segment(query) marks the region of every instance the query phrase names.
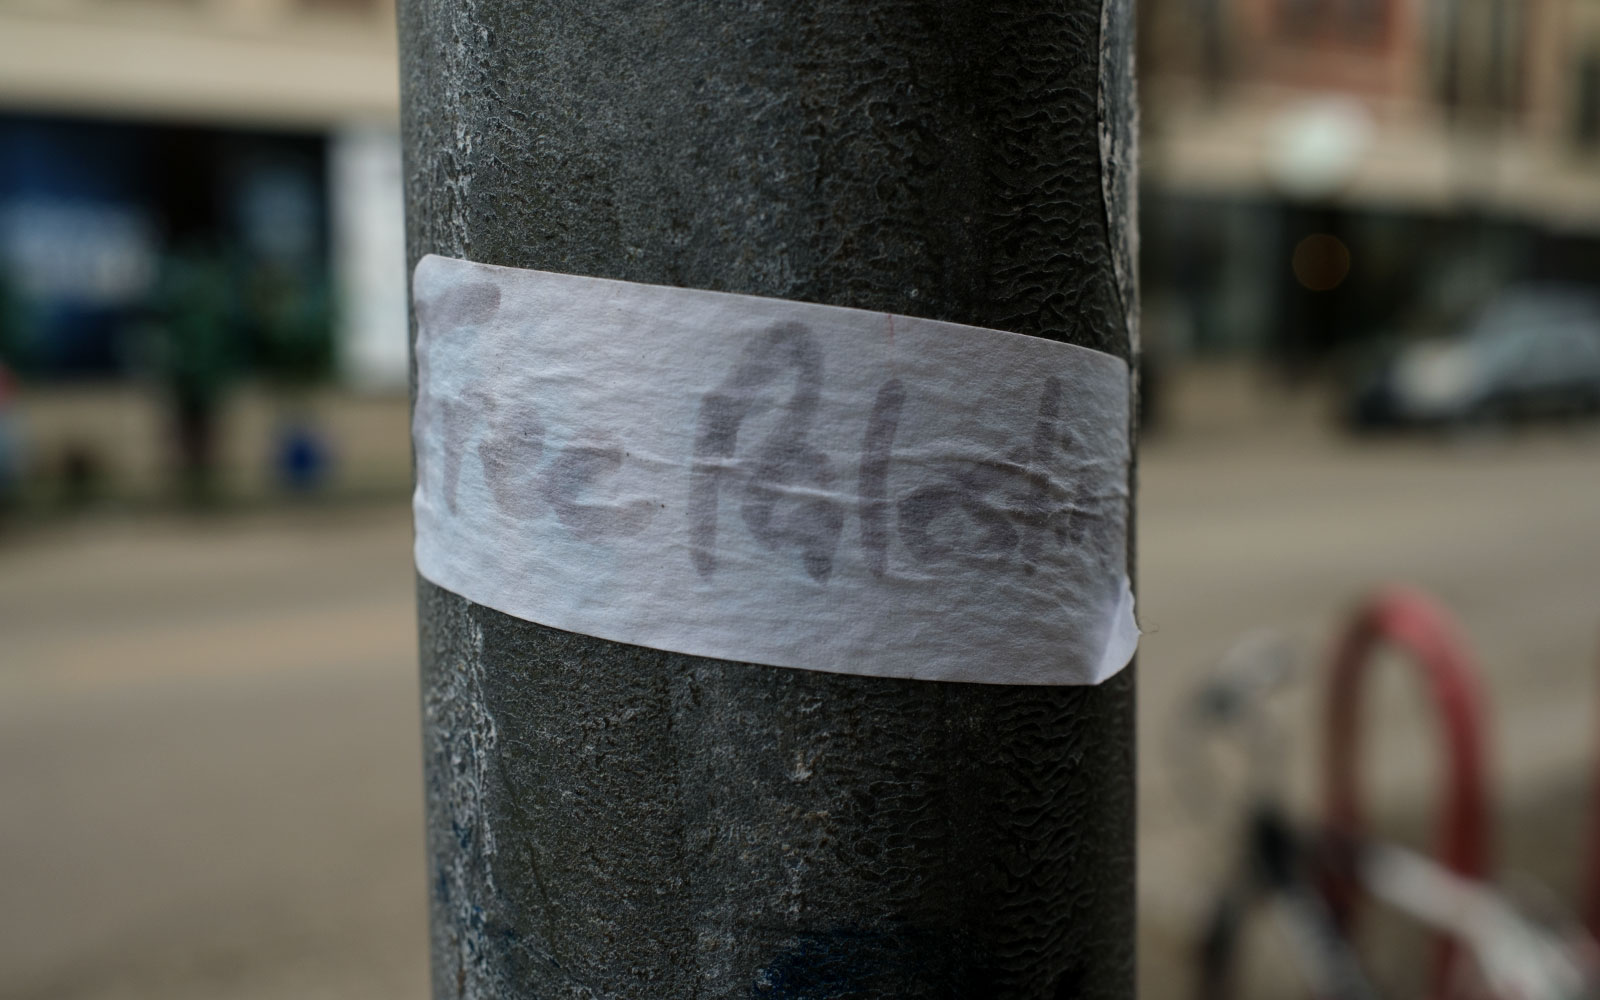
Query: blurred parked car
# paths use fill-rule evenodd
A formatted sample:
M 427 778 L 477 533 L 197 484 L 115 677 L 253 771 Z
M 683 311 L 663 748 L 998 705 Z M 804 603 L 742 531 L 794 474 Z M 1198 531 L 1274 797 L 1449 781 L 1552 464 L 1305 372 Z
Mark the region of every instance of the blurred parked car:
M 1376 366 L 1357 385 L 1348 402 L 1347 419 L 1358 431 L 1415 425 L 1443 426 L 1481 422 L 1501 422 L 1536 417 L 1600 412 L 1600 299 L 1580 290 L 1556 287 L 1514 289 L 1496 298 L 1453 336 L 1410 343 Z

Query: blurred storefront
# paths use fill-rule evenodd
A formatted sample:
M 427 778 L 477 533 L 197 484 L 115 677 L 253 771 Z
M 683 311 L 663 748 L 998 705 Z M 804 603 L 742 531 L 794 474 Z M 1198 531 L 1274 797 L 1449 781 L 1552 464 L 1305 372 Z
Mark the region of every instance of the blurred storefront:
M 208 378 L 242 393 L 290 383 L 398 399 L 407 376 L 394 10 L 389 0 L 0 0 L 0 362 L 21 374 L 35 464 L 98 430 L 50 414 L 39 390 L 64 385 L 169 386 L 204 403 Z M 1199 356 L 1270 358 L 1291 373 L 1327 372 L 1386 340 L 1445 328 L 1501 289 L 1533 281 L 1592 285 L 1600 274 L 1600 5 L 1591 0 L 1139 0 L 1142 91 L 1142 249 L 1145 346 L 1158 365 Z M 213 332 L 215 341 L 175 347 L 175 328 Z M 225 289 L 217 302 L 183 298 L 209 283 Z M 403 432 L 391 449 L 404 462 Z
M 202 260 L 226 286 L 226 302 L 216 303 L 220 356 L 244 378 L 331 375 L 364 389 L 402 389 L 406 373 L 393 5 L 375 0 L 125 0 L 0 0 L 0 339 L 0 355 L 33 382 L 127 376 L 161 363 L 150 330 L 188 262 Z
M 1141 0 L 1144 200 L 1142 204 L 1146 327 L 1152 349 L 1173 356 L 1264 353 L 1296 372 L 1325 366 L 1382 339 L 1446 325 L 1502 288 L 1531 282 L 1594 283 L 1600 272 L 1600 7 L 1589 0 Z
M 24 492 L 48 503 L 81 497 L 169 496 L 173 485 L 206 497 L 355 485 L 358 490 L 402 491 L 407 472 L 403 401 L 407 370 L 404 259 L 393 4 L 376 0 L 0 0 L 0 370 L 10 369 L 20 388 L 12 466 L 23 468 Z

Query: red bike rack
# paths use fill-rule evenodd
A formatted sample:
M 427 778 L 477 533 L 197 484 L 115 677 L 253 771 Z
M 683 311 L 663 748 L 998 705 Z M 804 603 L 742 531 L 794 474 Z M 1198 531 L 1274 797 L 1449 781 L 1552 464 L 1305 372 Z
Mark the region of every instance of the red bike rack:
M 1381 590 L 1361 606 L 1337 645 L 1332 664 L 1326 736 L 1325 785 L 1326 824 L 1337 843 L 1360 844 L 1366 824 L 1358 783 L 1358 743 L 1362 686 L 1375 651 L 1385 644 L 1405 651 L 1422 674 L 1440 722 L 1448 766 L 1448 782 L 1437 823 L 1437 854 L 1439 861 L 1455 874 L 1478 881 L 1488 877 L 1490 858 L 1484 710 L 1475 665 L 1449 614 L 1421 592 L 1398 587 Z M 1429 992 L 1434 998 L 1446 998 L 1457 950 L 1455 942 L 1446 938 L 1439 941 Z M 1348 928 L 1353 917 L 1354 891 L 1347 878 L 1329 884 L 1329 898 L 1338 919 Z

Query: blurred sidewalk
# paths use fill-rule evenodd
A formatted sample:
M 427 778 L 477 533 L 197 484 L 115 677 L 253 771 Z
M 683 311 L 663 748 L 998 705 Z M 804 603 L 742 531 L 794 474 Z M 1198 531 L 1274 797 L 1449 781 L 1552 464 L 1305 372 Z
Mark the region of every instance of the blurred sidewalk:
M 408 511 L 392 507 L 289 511 L 195 519 L 168 516 L 61 521 L 0 545 L 0 844 L 0 996 L 12 1000 L 92 998 L 401 1000 L 425 995 L 426 950 L 420 776 Z
M 229 398 L 221 414 L 217 452 L 220 460 L 219 484 L 224 499 L 261 502 L 282 491 L 274 481 L 273 453 L 279 422 L 288 413 L 306 413 L 323 432 L 331 448 L 330 478 L 320 493 L 332 499 L 404 497 L 409 493 L 410 459 L 407 401 L 404 395 L 360 395 L 326 387 L 291 400 L 258 387 L 246 387 Z M 19 401 L 28 483 L 25 494 L 34 505 L 49 507 L 63 495 L 62 467 L 70 451 L 87 452 L 96 464 L 99 500 L 142 505 L 172 498 L 171 422 L 161 396 L 143 387 L 124 383 L 25 389 Z

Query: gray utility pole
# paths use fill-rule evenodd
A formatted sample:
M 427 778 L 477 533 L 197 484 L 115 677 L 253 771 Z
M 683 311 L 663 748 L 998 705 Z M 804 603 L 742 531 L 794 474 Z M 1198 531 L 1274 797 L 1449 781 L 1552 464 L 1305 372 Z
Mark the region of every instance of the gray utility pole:
M 923 682 L 753 666 L 624 645 L 514 619 L 419 580 L 434 997 L 439 998 L 1061 998 L 1133 996 L 1134 914 L 1134 683 L 1131 667 L 1098 687 L 1024 687 Z M 431 253 L 494 264 L 846 306 L 994 327 L 1133 357 L 1131 0 L 400 0 L 409 260 Z

